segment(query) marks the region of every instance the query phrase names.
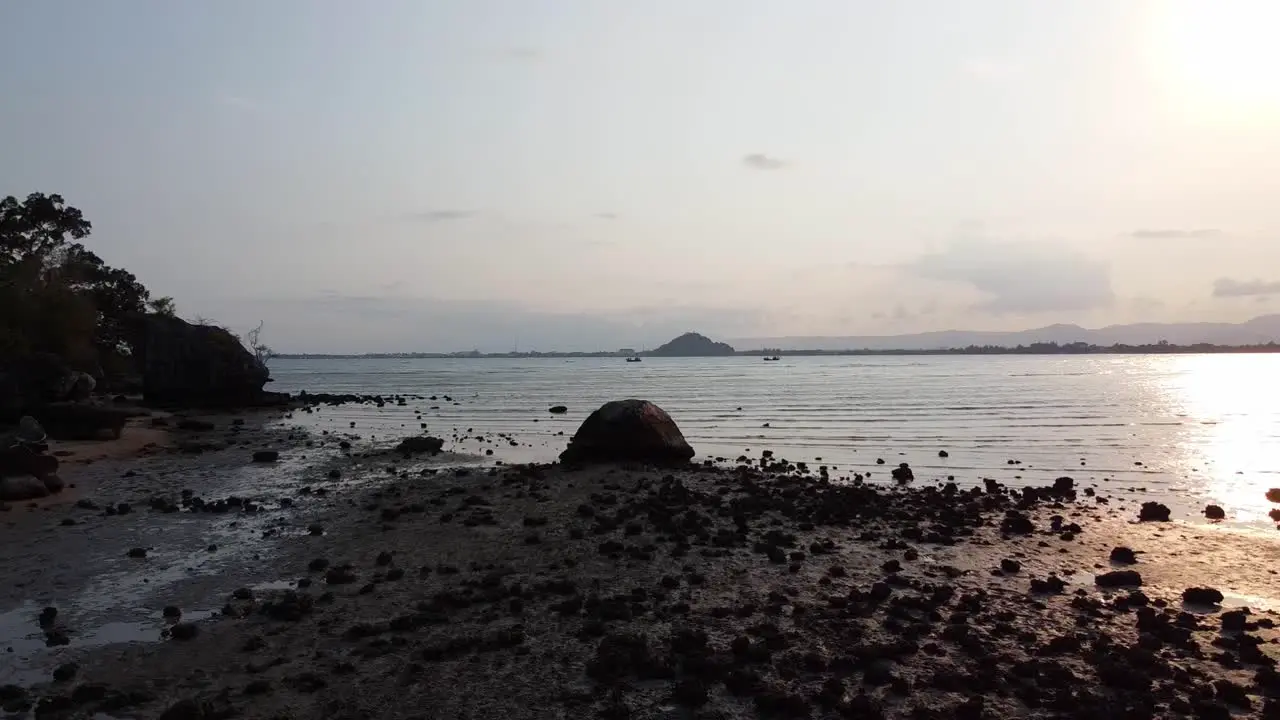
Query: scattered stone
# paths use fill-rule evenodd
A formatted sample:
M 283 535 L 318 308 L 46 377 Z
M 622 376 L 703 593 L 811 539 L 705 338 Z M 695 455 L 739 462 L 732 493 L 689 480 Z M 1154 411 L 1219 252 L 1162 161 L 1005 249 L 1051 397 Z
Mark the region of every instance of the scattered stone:
M 1135 564 L 1138 562 L 1135 551 L 1127 547 L 1121 546 L 1116 546 L 1110 553 L 1110 561 L 1119 564 Z
M 443 439 L 423 435 L 406 437 L 399 442 L 394 451 L 404 455 L 425 454 L 436 455 L 442 451 L 444 443 Z
M 144 548 L 140 548 L 136 547 L 131 549 L 127 552 L 127 556 L 131 558 L 147 558 L 147 550 Z
M 1001 569 L 1004 573 L 1013 574 L 1020 572 L 1021 566 L 1019 562 L 1009 558 L 1001 559 Z
M 1141 507 L 1139 514 L 1139 521 L 1146 522 L 1150 521 L 1161 522 L 1166 522 L 1170 520 L 1171 512 L 1167 506 L 1157 502 L 1144 502 Z
M 549 408 L 549 412 L 552 414 L 565 414 L 568 410 L 567 406 L 563 405 L 556 405 Z
M 1204 515 L 1207 519 L 1216 521 L 1225 519 L 1226 515 L 1225 511 L 1221 506 L 1210 504 L 1205 507 L 1204 511 Z
M 275 450 L 260 450 L 254 452 L 252 458 L 253 462 L 258 463 L 271 463 L 276 462 L 279 458 L 279 452 Z
M 1217 605 L 1223 601 L 1224 595 L 1217 589 L 1206 587 L 1194 587 L 1185 589 L 1182 596 L 1185 603 L 1199 605 Z
M 1111 588 L 1130 586 L 1142 586 L 1142 579 L 1140 573 L 1132 570 L 1121 570 L 1108 572 L 1095 576 L 1095 583 L 1098 587 Z
M 191 622 L 179 622 L 169 628 L 169 634 L 171 638 L 181 641 L 193 640 L 199 633 L 199 626 Z
M 325 579 L 327 584 L 334 585 L 352 584 L 356 582 L 358 578 L 354 572 L 348 567 L 334 567 L 327 571 Z

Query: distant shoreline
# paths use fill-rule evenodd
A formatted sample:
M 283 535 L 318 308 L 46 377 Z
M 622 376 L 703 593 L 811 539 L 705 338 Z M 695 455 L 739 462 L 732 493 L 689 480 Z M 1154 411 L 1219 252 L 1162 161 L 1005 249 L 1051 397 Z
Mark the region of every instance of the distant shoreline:
M 572 358 L 624 358 L 634 356 L 649 358 L 680 357 L 747 357 L 904 356 L 1011 355 L 1149 355 L 1172 354 L 1237 354 L 1280 353 L 1280 342 L 1260 345 L 1228 346 L 1201 344 L 1183 346 L 1168 344 L 1099 346 L 1080 344 L 1060 345 L 1052 343 L 1010 347 L 988 346 L 942 349 L 911 349 L 795 350 L 766 349 L 737 351 L 731 354 L 681 355 L 660 355 L 648 352 L 622 353 L 611 351 L 585 352 L 525 352 L 483 353 L 476 351 L 448 353 L 373 353 L 355 354 L 281 353 L 273 355 L 274 359 L 294 360 L 299 359 L 543 359 Z

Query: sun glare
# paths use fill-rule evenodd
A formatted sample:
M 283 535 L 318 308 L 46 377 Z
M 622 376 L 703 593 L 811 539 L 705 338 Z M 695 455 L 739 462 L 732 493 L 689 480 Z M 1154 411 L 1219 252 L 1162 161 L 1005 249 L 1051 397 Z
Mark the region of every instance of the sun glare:
M 1280 28 L 1280 0 L 1171 0 L 1154 5 L 1160 14 L 1155 24 L 1161 73 L 1177 94 L 1193 105 L 1207 104 L 1214 113 L 1238 116 L 1280 110 L 1280 43 L 1276 42 L 1276 34 Z
M 1180 443 L 1186 470 L 1196 469 L 1195 474 L 1206 480 L 1206 498 L 1232 508 L 1235 518 L 1243 521 L 1268 522 L 1267 512 L 1275 506 L 1266 500 L 1266 490 L 1280 484 L 1276 471 L 1280 466 L 1280 451 L 1276 442 L 1280 434 L 1280 386 L 1272 380 L 1280 366 L 1275 356 L 1263 354 L 1237 356 L 1215 355 L 1192 355 L 1169 359 L 1170 372 L 1164 389 L 1170 406 L 1186 417 L 1185 435 Z

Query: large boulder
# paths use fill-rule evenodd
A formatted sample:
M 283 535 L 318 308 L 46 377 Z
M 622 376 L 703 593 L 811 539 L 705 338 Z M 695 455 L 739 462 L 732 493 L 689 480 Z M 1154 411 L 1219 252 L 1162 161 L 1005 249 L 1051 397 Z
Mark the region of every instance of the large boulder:
M 40 479 L 33 477 L 0 477 L 0 501 L 15 502 L 37 499 L 47 497 L 50 493 L 44 482 Z
M 11 360 L 0 365 L 0 423 L 13 422 L 32 409 L 46 403 L 64 400 L 78 393 L 86 395 L 92 391 L 96 382 L 90 374 L 71 370 L 60 357 L 47 353 L 36 353 Z
M 270 378 L 265 365 L 244 347 L 239 339 L 226 329 L 211 325 L 195 325 L 175 317 L 148 315 L 136 321 L 133 346 L 142 373 L 144 398 L 150 403 L 208 407 L 256 406 L 264 399 L 263 387 Z
M 643 400 L 630 399 L 608 402 L 587 417 L 560 456 L 561 461 L 570 464 L 604 462 L 639 462 L 663 465 L 684 463 L 693 457 L 694 452 L 671 417 L 657 405 Z
M 0 438 L 0 477 L 27 476 L 41 478 L 57 473 L 59 462 L 57 458 L 22 445 L 10 445 L 6 438 Z
M 128 419 L 140 414 L 136 411 L 110 406 L 85 403 L 62 402 L 47 404 L 32 411 L 51 437 L 58 440 L 91 440 L 100 439 L 104 433 L 118 439 Z

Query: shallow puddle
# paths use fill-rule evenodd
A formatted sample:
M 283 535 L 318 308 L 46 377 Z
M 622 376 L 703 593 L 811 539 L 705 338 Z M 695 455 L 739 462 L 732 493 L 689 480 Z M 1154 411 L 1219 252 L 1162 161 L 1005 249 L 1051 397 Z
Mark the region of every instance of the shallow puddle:
M 134 614 L 145 619 L 101 623 L 87 626 L 79 625 L 76 618 L 59 616 L 53 626 L 67 634 L 69 644 L 47 647 L 45 629 L 40 627 L 38 619 L 42 607 L 34 603 L 26 603 L 17 608 L 0 614 L 0 652 L 4 660 L 0 664 L 0 684 L 30 685 L 50 679 L 55 667 L 71 660 L 77 651 L 117 644 L 161 641 L 163 630 L 177 622 L 200 622 L 215 616 L 217 611 L 207 610 L 186 611 L 178 618 L 164 618 L 160 612 L 138 611 Z

